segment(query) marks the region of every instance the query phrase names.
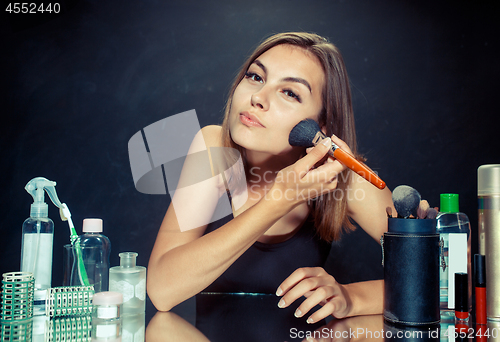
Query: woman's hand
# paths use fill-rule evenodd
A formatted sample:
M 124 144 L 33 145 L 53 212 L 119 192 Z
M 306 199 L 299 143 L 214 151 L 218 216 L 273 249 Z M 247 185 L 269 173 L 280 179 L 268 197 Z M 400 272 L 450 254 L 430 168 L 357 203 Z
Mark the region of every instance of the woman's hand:
M 421 200 L 420 204 L 419 202 L 419 207 L 417 211 L 417 216 L 419 219 L 423 219 L 427 218 L 431 219 L 435 219 L 438 213 L 439 209 L 438 207 L 431 208 L 427 200 Z
M 309 149 L 307 155 L 303 157 L 293 164 L 283 169 L 278 173 L 274 182 L 273 186 L 266 195 L 266 199 L 283 200 L 294 206 L 320 196 L 336 189 L 338 184 L 337 179 L 338 174 L 347 168 L 339 162 L 330 158 L 325 161 L 328 152 L 331 147 L 331 138 L 326 138 L 313 148 Z
M 335 318 L 342 318 L 348 316 L 352 304 L 348 294 L 343 285 L 339 284 L 336 280 L 321 267 L 315 268 L 300 268 L 293 272 L 278 288 L 276 294 L 282 297 L 278 305 L 281 308 L 287 307 L 296 300 L 303 296 L 307 297 L 298 308 L 295 313 L 295 317 L 302 317 L 318 304 L 324 306 L 312 314 L 307 318 L 307 323 L 314 323 L 332 314 Z
M 342 140 L 335 135 L 332 135 L 330 139 L 334 143 L 344 151 L 351 155 L 352 156 L 354 156 L 349 146 Z M 332 157 L 327 157 L 320 162 L 325 163 L 335 163 L 339 166 L 342 166 L 345 170 L 345 166 L 340 162 L 334 158 Z M 310 153 L 310 151 L 315 147 L 310 147 L 306 149 L 306 153 Z M 328 145 L 329 150 L 331 147 L 331 145 Z

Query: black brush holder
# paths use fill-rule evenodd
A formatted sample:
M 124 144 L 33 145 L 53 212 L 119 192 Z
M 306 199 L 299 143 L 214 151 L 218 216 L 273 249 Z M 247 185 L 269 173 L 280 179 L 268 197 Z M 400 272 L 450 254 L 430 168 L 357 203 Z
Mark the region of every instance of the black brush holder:
M 389 218 L 389 230 L 381 239 L 383 255 L 384 275 L 384 319 L 391 324 L 410 326 L 436 325 L 440 322 L 439 299 L 439 234 L 435 232 L 436 220 L 426 219 L 405 219 Z

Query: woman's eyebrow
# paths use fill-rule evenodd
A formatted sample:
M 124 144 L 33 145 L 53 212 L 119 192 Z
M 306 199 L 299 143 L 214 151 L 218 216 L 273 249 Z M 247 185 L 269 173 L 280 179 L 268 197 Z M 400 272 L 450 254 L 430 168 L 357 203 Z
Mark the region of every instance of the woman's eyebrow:
M 287 77 L 280 80 L 283 82 L 293 82 L 300 83 L 306 86 L 312 94 L 312 90 L 310 84 L 305 79 L 297 77 Z M 267 73 L 267 68 L 258 60 L 256 60 L 252 63 L 255 64 L 262 69 L 264 73 Z
M 262 69 L 265 74 L 267 73 L 267 69 L 266 68 L 259 60 L 255 60 L 252 64 L 255 64 Z
M 310 85 L 305 79 L 296 77 L 287 77 L 280 80 L 283 82 L 293 82 L 300 83 L 304 85 L 309 89 L 310 93 L 312 93 L 311 87 Z

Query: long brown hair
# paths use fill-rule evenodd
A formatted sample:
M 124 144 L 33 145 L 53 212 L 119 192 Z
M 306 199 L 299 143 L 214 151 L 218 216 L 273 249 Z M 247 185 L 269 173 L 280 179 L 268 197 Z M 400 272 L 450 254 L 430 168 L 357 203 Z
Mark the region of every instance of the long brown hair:
M 255 50 L 243 65 L 236 77 L 231 87 L 225 109 L 225 114 L 222 126 L 222 142 L 224 147 L 231 147 L 237 149 L 243 157 L 244 164 L 246 170 L 245 157 L 245 151 L 232 140 L 229 130 L 229 116 L 233 94 L 250 66 L 260 55 L 275 46 L 283 44 L 287 44 L 302 48 L 317 57 L 325 73 L 325 83 L 322 95 L 323 101 L 323 108 L 318 118 L 319 124 L 324 130 L 327 136 L 335 135 L 346 142 L 356 156 L 356 137 L 349 81 L 343 59 L 337 47 L 324 38 L 316 34 L 301 32 L 288 32 L 274 35 L 264 40 Z M 346 170 L 338 176 L 338 186 L 336 190 L 309 202 L 317 231 L 322 238 L 327 241 L 338 240 L 344 229 L 353 230 L 354 226 L 347 215 L 347 193 L 350 180 L 350 171 Z

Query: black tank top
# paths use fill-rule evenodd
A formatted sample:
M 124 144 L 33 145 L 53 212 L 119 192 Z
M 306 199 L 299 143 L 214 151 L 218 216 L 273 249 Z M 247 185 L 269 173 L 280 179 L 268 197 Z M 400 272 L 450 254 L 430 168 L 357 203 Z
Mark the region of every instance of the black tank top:
M 216 280 L 202 292 L 206 292 L 241 293 L 239 292 L 274 294 L 281 283 L 295 270 L 302 267 L 323 267 L 330 251 L 331 245 L 318 237 L 311 217 L 309 217 L 298 231 L 290 238 L 283 242 L 271 244 L 256 242 L 246 251 Z M 210 233 L 234 218 L 232 214 L 208 225 L 205 234 Z

